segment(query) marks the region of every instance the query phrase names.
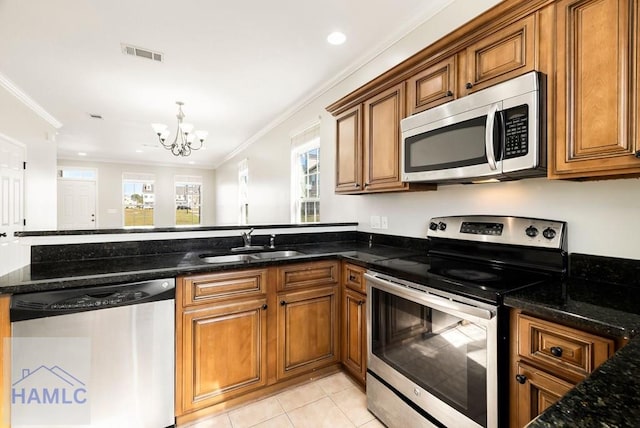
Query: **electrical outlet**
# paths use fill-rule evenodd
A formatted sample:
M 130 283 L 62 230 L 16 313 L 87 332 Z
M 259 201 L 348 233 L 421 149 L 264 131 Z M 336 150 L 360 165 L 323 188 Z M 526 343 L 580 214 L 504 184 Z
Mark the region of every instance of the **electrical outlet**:
M 382 216 L 381 219 L 381 225 L 380 223 L 381 229 L 388 229 L 388 217 L 386 216 Z
M 372 216 L 374 215 L 370 216 L 370 227 L 373 229 L 380 229 L 381 225 L 381 221 L 380 216 Z

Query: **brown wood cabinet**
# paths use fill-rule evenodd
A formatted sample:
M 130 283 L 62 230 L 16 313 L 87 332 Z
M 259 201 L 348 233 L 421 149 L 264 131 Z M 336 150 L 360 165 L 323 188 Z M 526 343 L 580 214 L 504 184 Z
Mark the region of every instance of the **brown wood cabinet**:
M 366 295 L 352 290 L 346 287 L 343 294 L 342 335 L 342 362 L 345 369 L 354 377 L 364 384 L 366 376 L 367 347 L 366 342 Z
M 537 37 L 536 14 L 532 14 L 483 37 L 467 47 L 464 54 L 466 64 L 465 87 L 465 93 L 471 93 L 488 87 L 536 69 L 537 48 L 536 41 Z
M 640 174 L 640 147 L 638 132 L 638 86 L 639 32 L 639 5 L 637 0 L 563 0 L 556 3 L 556 39 L 557 45 L 556 74 L 557 78 L 555 128 L 555 161 L 550 163 L 554 168 L 550 175 L 554 178 L 581 178 Z
M 224 272 L 178 278 L 176 293 L 177 310 L 176 319 L 177 348 L 176 371 L 176 414 L 180 415 L 219 403 L 266 385 L 267 373 L 267 269 L 253 269 L 248 270 Z
M 342 270 L 342 322 L 341 333 L 342 337 L 341 346 L 342 353 L 341 360 L 344 368 L 357 380 L 364 384 L 366 379 L 367 344 L 366 339 L 366 284 L 364 276 L 366 268 L 348 263 L 343 263 Z
M 336 193 L 355 194 L 415 190 L 435 190 L 435 185 L 402 183 L 401 178 L 400 120 L 405 117 L 405 85 L 402 83 L 379 93 L 339 114 L 336 118 L 337 122 L 336 145 Z
M 279 303 L 277 323 L 278 327 L 277 348 L 277 379 L 285 379 L 295 375 L 338 362 L 339 355 L 338 330 L 338 298 L 337 287 L 329 287 L 315 288 L 310 290 L 282 293 L 278 295 Z
M 407 115 L 411 115 L 450 101 L 456 98 L 457 90 L 457 60 L 455 54 L 434 64 L 412 76 L 406 81 L 407 89 Z
M 511 311 L 511 382 L 510 387 L 511 405 L 510 426 L 515 427 L 522 427 L 556 401 L 615 353 L 616 344 L 613 340 L 524 314 L 516 310 Z
M 205 414 L 214 407 L 223 408 L 230 402 L 237 403 L 260 394 L 264 388 L 276 389 L 303 380 L 308 373 L 331 369 L 331 365 L 339 367 L 339 301 L 340 263 L 332 259 L 314 262 L 290 264 L 276 267 L 227 271 L 181 277 L 177 279 L 176 299 L 176 414 L 180 423 L 185 423 Z

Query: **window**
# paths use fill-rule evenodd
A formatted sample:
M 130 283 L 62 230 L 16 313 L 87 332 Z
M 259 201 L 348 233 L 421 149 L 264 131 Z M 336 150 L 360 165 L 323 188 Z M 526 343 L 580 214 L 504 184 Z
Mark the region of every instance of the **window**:
M 296 135 L 292 139 L 292 222 L 299 223 L 320 222 L 320 193 L 319 189 L 320 179 L 320 141 L 319 132 L 321 127 L 317 124 Z
M 79 180 L 96 181 L 97 179 L 97 170 L 93 168 L 71 167 L 61 167 L 58 171 L 58 178 L 61 179 Z
M 154 186 L 155 176 L 148 174 L 141 174 L 125 173 L 123 176 L 123 198 L 124 226 L 129 227 L 154 226 L 154 213 L 155 199 Z
M 239 187 L 238 185 L 239 192 L 238 196 L 239 206 L 239 224 L 243 225 L 248 224 L 248 180 L 249 176 L 248 163 L 248 159 L 245 159 L 238 163 L 238 177 Z
M 202 178 L 194 176 L 175 176 L 175 223 L 177 226 L 188 225 L 201 225 L 201 212 Z

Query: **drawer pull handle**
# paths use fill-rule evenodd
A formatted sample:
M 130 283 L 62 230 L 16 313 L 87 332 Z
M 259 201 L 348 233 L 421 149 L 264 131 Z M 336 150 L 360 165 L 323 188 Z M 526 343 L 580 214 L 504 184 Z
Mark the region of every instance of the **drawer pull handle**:
M 267 304 L 263 304 L 262 307 L 263 310 L 267 310 L 268 306 Z
M 280 304 L 281 306 L 285 306 L 287 303 L 286 301 L 282 300 L 281 299 Z
M 526 376 L 521 374 L 517 374 L 515 377 L 516 381 L 521 384 L 525 384 L 526 380 L 527 382 L 527 378 Z
M 550 350 L 551 354 L 556 357 L 561 357 L 563 352 L 562 348 L 560 347 L 551 347 Z

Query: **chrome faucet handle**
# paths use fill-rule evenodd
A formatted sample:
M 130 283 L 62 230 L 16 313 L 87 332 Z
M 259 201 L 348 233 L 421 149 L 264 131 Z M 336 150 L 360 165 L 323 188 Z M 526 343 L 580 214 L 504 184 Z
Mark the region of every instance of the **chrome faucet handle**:
M 271 234 L 270 239 L 270 243 L 269 247 L 270 249 L 274 249 L 275 247 L 275 239 L 276 235 L 275 234 Z
M 248 232 L 242 232 L 241 235 L 243 239 L 245 247 L 246 246 L 250 246 L 251 244 L 251 234 L 253 233 L 254 229 L 255 228 L 251 228 Z

